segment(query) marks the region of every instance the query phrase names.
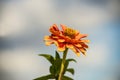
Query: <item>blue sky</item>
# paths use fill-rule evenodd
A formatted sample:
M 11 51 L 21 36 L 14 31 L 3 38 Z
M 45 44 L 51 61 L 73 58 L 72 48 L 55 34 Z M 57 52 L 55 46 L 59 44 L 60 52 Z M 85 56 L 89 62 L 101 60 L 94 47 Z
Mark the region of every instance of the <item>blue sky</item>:
M 1 18 L 0 25 L 1 23 L 0 36 L 0 72 L 1 70 L 0 75 L 1 80 L 31 80 L 37 77 L 48 74 L 49 72 L 49 68 L 47 68 L 51 65 L 43 58 L 38 56 L 37 54 L 44 53 L 46 53 L 54 55 L 54 51 L 56 50 L 56 46 L 52 45 L 48 47 L 44 45 L 43 38 L 45 35 L 49 35 L 50 34 L 48 29 L 51 25 L 55 23 L 59 26 L 60 24 L 64 24 L 78 30 L 82 33 L 89 34 L 88 38 L 91 41 L 89 45 L 90 48 L 88 49 L 86 57 L 82 55 L 78 58 L 70 49 L 69 52 L 68 57 L 75 58 L 77 61 L 77 63 L 71 63 L 70 66 L 71 67 L 75 68 L 75 75 L 73 76 L 68 73 L 66 74 L 74 78 L 74 80 L 119 80 L 120 72 L 120 62 L 119 64 L 120 58 L 119 43 L 120 39 L 119 30 L 120 30 L 119 26 L 120 26 L 119 22 L 120 18 L 119 14 L 120 12 L 118 8 L 119 8 L 119 2 L 116 0 L 75 0 L 77 1 L 69 0 L 59 0 L 53 1 L 47 0 L 41 1 L 43 0 L 7 0 L 1 2 L 2 6 L 1 11 Z

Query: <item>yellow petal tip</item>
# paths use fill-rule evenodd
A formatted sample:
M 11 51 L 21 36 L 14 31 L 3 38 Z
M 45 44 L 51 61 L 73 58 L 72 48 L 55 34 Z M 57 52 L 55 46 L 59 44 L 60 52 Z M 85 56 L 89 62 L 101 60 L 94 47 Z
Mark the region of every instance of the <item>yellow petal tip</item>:
M 78 58 L 80 55 L 80 53 L 77 53 Z

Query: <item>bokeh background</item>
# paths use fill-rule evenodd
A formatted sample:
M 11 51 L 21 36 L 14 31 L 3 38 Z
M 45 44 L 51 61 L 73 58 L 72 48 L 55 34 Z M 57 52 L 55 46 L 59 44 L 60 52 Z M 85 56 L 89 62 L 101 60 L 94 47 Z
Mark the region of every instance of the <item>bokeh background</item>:
M 49 73 L 49 69 L 50 63 L 42 57 L 41 57 L 37 55 L 41 53 L 50 54 L 54 55 L 54 51 L 56 50 L 56 46 L 52 45 L 48 47 L 44 45 L 43 37 L 50 34 L 48 29 L 52 24 L 56 23 L 57 25 L 64 24 L 78 30 L 82 33 L 89 34 L 88 38 L 91 42 L 90 41 L 89 47 L 90 47 L 87 52 L 87 56 L 82 55 L 78 58 L 70 49 L 69 51 L 68 58 L 73 58 L 77 60 L 77 63 L 71 63 L 69 67 L 71 67 L 75 68 L 75 75 L 68 74 L 70 73 L 65 74 L 71 77 L 75 79 L 73 80 L 120 80 L 120 25 L 120 0 L 0 0 L 0 80 L 31 80 L 40 76 L 41 76 L 45 75 Z M 62 55 L 62 53 L 59 54 Z

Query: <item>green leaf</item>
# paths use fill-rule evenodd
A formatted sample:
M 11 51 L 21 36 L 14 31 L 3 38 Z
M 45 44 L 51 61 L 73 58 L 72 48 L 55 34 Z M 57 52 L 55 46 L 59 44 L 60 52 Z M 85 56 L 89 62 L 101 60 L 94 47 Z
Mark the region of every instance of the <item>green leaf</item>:
M 61 65 L 62 60 L 61 59 L 57 59 L 57 61 L 56 59 L 54 65 L 55 67 L 56 75 L 59 75 L 60 70 L 61 66 Z
M 74 80 L 72 78 L 65 76 L 64 77 L 63 75 L 62 80 Z
M 71 61 L 78 62 L 74 59 L 67 59 L 66 61 L 70 62 Z
M 54 75 L 55 75 L 55 69 L 54 65 L 51 65 L 49 71 L 50 69 L 50 73 Z
M 60 59 L 60 56 L 58 52 L 56 50 L 56 57 L 54 58 L 59 59 Z
M 67 71 L 74 75 L 74 69 L 73 68 L 69 68 L 65 70 Z
M 46 80 L 51 79 L 55 79 L 55 76 L 50 74 L 50 75 L 43 76 L 35 79 L 33 80 Z
M 63 74 L 65 74 L 66 71 L 70 61 L 72 61 L 76 62 L 76 60 L 74 59 L 67 59 L 64 66 L 64 70 Z
M 51 65 L 49 69 L 49 70 L 52 75 L 55 75 L 55 77 L 58 77 L 60 71 L 61 65 L 62 60 L 61 59 L 57 59 L 53 62 L 55 63 Z
M 53 56 L 52 56 L 48 54 L 39 54 L 39 56 L 43 56 L 45 58 L 52 64 L 54 64 L 54 60 Z

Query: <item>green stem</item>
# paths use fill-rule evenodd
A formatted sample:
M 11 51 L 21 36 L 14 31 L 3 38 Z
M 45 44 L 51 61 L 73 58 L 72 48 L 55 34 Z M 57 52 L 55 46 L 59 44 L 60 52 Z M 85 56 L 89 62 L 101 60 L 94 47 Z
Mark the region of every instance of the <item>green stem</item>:
M 64 68 L 65 63 L 68 50 L 68 49 L 67 47 L 63 53 L 63 57 L 61 65 L 61 67 L 59 75 L 58 80 L 62 80 L 62 79 Z

